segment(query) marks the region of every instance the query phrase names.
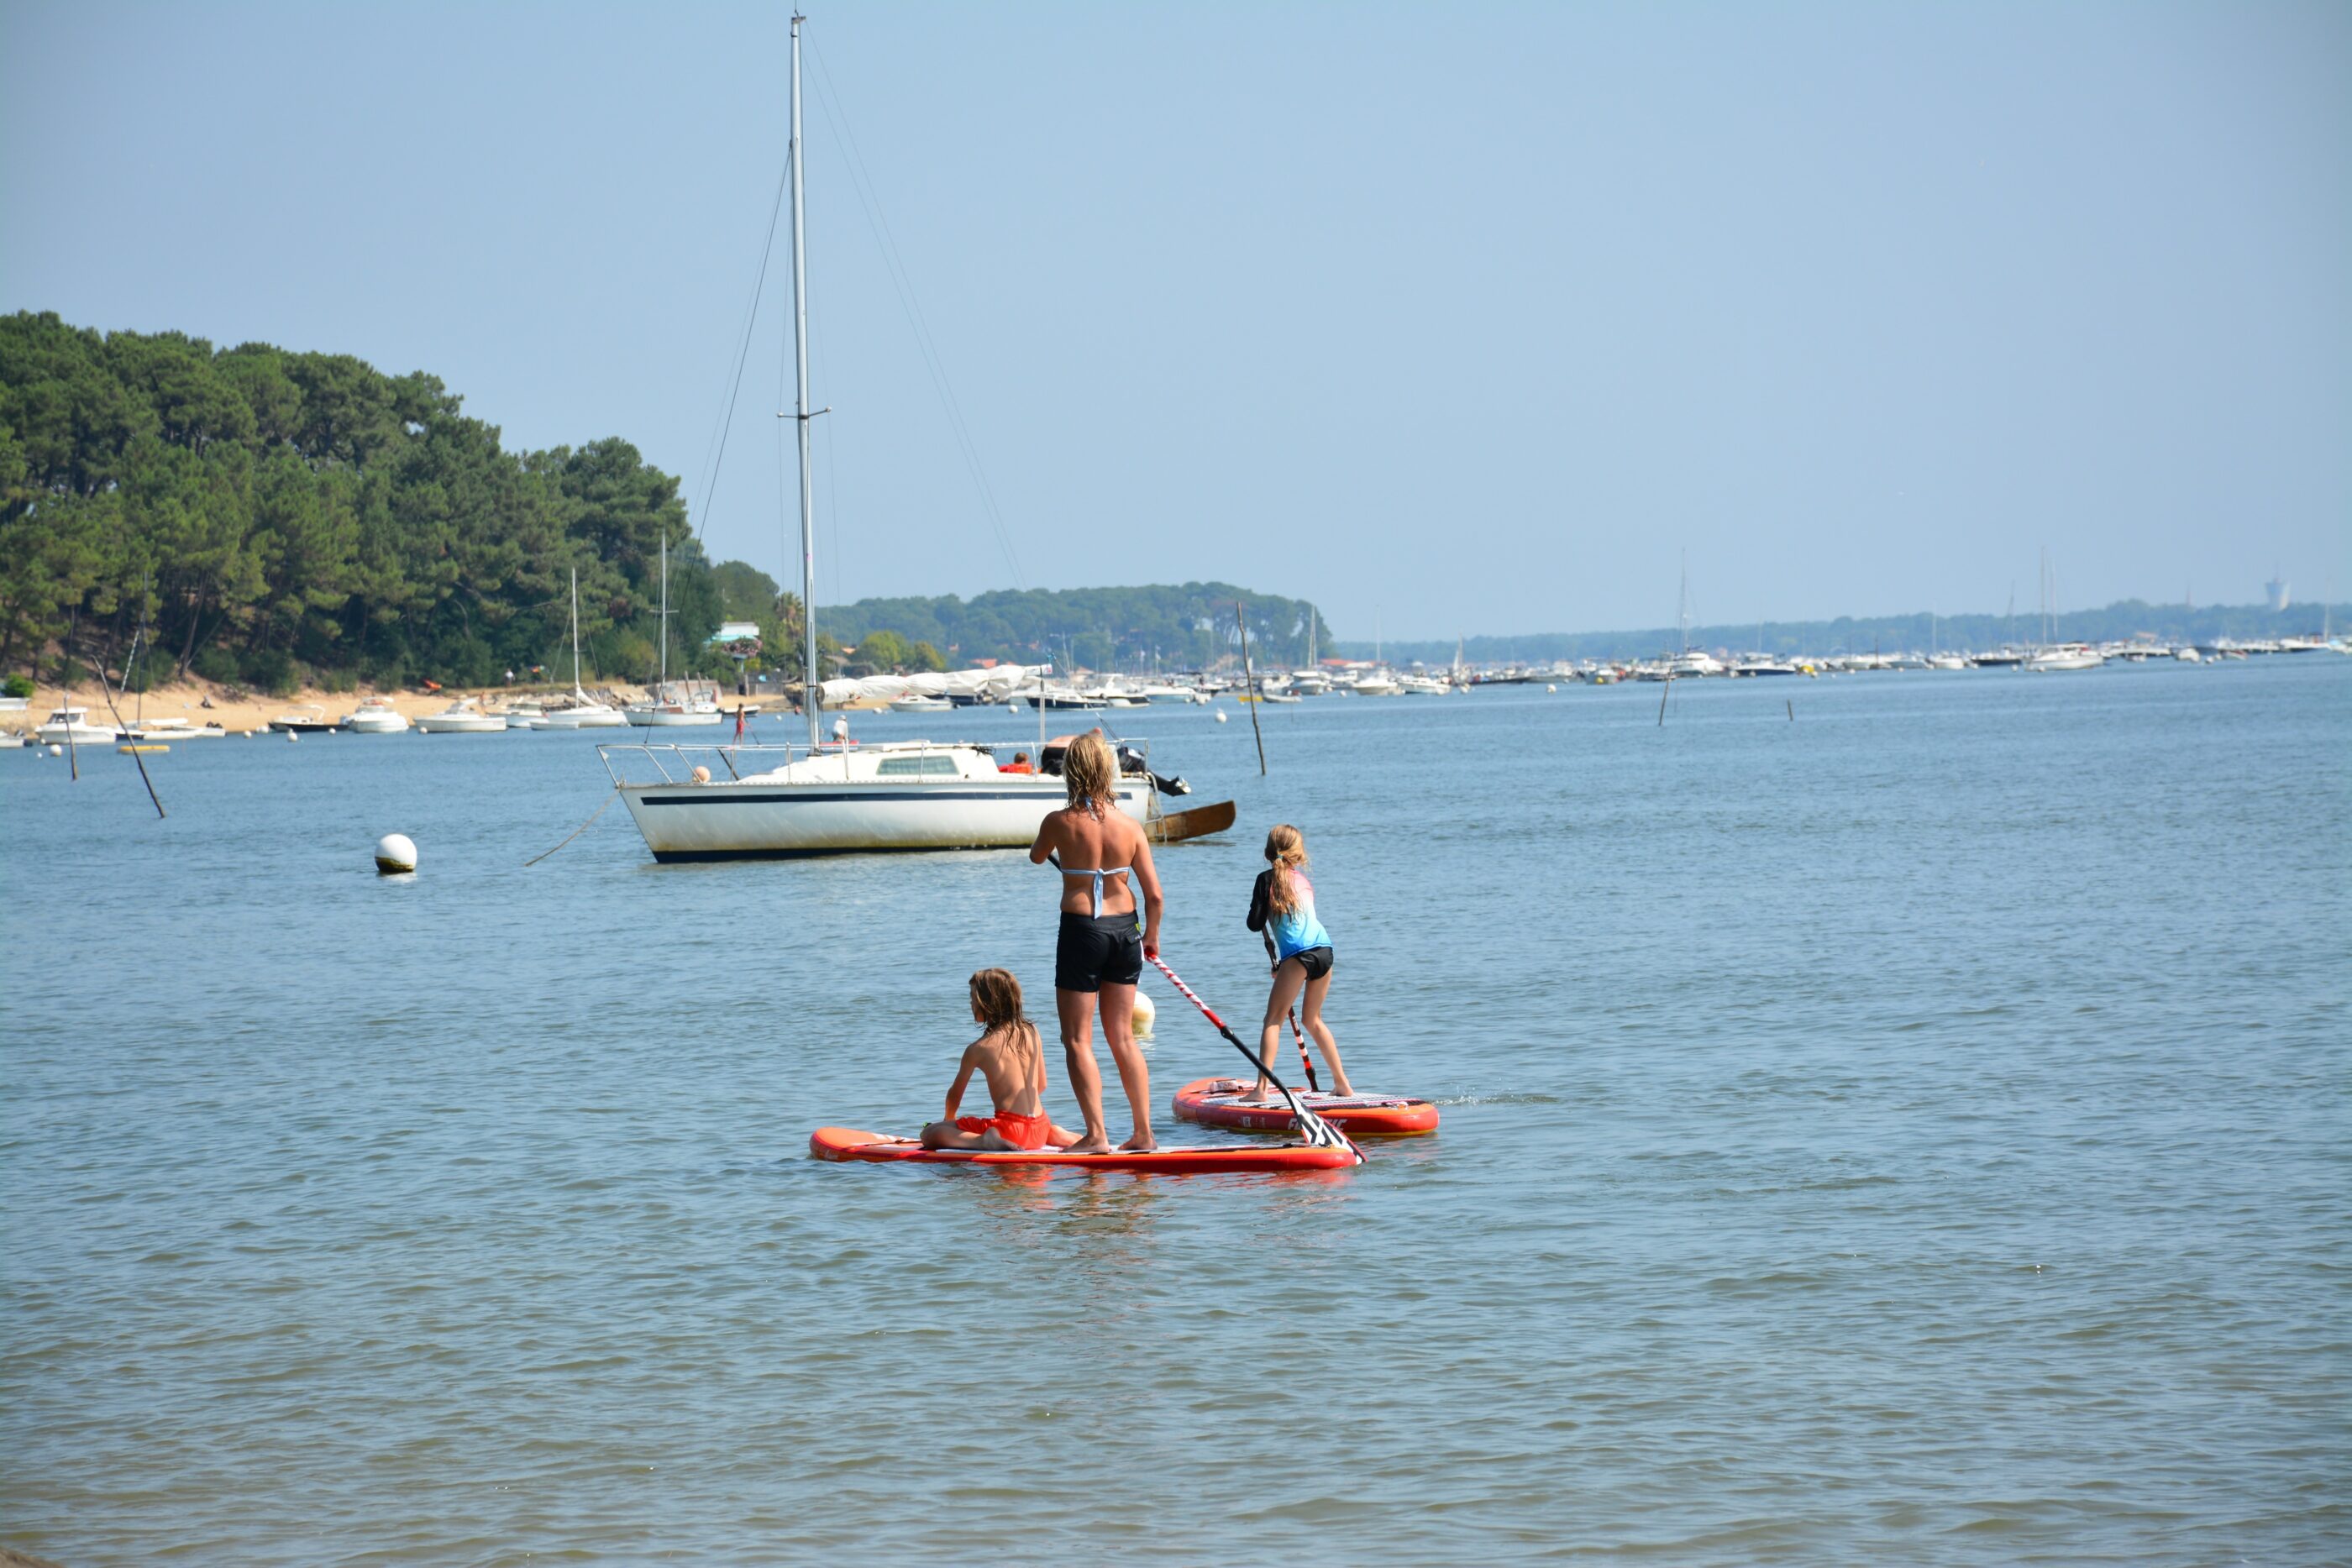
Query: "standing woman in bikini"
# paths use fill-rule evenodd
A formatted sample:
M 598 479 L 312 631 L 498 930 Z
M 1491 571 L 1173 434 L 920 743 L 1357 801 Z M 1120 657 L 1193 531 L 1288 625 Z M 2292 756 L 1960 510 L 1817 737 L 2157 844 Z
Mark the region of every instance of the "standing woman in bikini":
M 1132 1110 L 1133 1134 L 1119 1147 L 1129 1151 L 1154 1148 L 1148 1067 L 1134 1042 L 1130 1022 L 1142 961 L 1158 954 L 1163 901 L 1145 832 L 1117 804 L 1118 763 L 1099 730 L 1077 737 L 1062 759 L 1067 806 L 1046 816 L 1029 853 L 1034 864 L 1058 857 L 1062 883 L 1055 972 L 1057 1010 L 1070 1081 L 1080 1103 L 1085 1133 L 1069 1152 L 1098 1153 L 1111 1150 L 1102 1103 L 1102 1086 L 1090 1040 L 1098 999 L 1104 1034 Z M 1138 895 L 1143 911 L 1140 930 L 1137 920 Z

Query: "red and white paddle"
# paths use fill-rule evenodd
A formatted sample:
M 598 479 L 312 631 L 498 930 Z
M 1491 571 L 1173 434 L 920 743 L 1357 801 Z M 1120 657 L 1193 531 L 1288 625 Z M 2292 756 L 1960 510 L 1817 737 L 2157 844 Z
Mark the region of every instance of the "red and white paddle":
M 1160 957 L 1152 956 L 1150 961 L 1253 1065 L 1268 1081 L 1279 1091 L 1288 1106 L 1304 1141 L 1310 1145 L 1349 1148 L 1359 1165 L 1365 1161 L 1361 1151 L 1335 1125 L 1305 1107 L 1260 1057 L 1239 1039 L 1225 1023 Z

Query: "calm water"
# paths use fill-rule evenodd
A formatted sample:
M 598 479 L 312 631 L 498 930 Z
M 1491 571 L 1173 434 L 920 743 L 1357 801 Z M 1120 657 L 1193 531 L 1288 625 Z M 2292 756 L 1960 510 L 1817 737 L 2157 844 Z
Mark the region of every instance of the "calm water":
M 1679 686 L 1661 729 L 1657 687 L 1318 702 L 1265 712 L 1271 778 L 1257 779 L 1245 709 L 1134 715 L 1158 761 L 1242 807 L 1234 835 L 1164 851 L 1170 961 L 1221 1008 L 1255 1013 L 1263 963 L 1240 921 L 1267 824 L 1304 825 L 1339 959 L 1330 1013 L 1359 1084 L 1441 1098 L 1445 1127 L 1341 1177 L 1057 1178 L 816 1165 L 803 1151 L 821 1122 L 908 1130 L 935 1112 L 962 1040 L 964 975 L 1006 963 L 1048 1018 L 1055 883 L 1014 853 L 656 868 L 621 809 L 529 871 L 607 791 L 584 737 L 322 737 L 181 745 L 154 766 L 172 818 L 153 821 L 127 759 L 0 755 L 5 1026 L 0 1539 L 71 1564 L 805 1561 L 816 1556 L 1434 1563 L 1612 1554 L 1668 1562 L 2318 1562 L 2352 1552 L 2346 1055 L 2352 946 L 2352 661 L 2315 653 L 2210 669 L 1892 675 Z M 1161 986 L 1157 1093 L 1237 1060 Z M 1034 734 L 1003 716 L 868 719 L 865 734 Z M 419 841 L 421 874 L 380 882 L 367 851 L 393 829 Z

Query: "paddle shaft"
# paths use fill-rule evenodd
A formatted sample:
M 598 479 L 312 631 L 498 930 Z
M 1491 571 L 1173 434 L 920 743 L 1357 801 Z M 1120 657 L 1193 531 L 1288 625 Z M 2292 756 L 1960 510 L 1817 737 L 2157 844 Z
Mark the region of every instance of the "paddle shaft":
M 1272 1083 L 1286 1093 L 1289 1092 L 1267 1063 L 1238 1037 L 1209 1005 L 1187 986 L 1160 957 L 1153 956 L 1149 959 L 1207 1019 L 1234 1046 Z
M 1311 1092 L 1319 1092 L 1319 1083 L 1295 1009 L 1288 1012 L 1288 1019 Z

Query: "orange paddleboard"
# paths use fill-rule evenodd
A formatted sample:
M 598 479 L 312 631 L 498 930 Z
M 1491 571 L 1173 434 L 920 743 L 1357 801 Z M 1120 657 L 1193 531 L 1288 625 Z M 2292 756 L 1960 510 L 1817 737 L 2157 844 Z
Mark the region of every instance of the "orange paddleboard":
M 1440 1119 L 1438 1107 L 1428 1100 L 1367 1094 L 1342 1096 L 1298 1091 L 1300 1103 L 1353 1137 L 1418 1134 L 1436 1130 Z M 1294 1120 L 1286 1105 L 1278 1100 L 1269 1104 L 1243 1103 L 1238 1097 L 1251 1087 L 1250 1082 L 1227 1078 L 1196 1080 L 1177 1092 L 1172 1104 L 1176 1117 L 1197 1124 L 1250 1131 L 1289 1132 Z
M 1354 1165 L 1358 1158 L 1353 1149 L 1302 1145 L 1167 1147 L 1142 1153 L 1071 1154 L 1051 1148 L 1034 1151 L 929 1150 L 913 1140 L 840 1127 L 822 1127 L 811 1135 L 811 1156 L 835 1162 L 893 1162 L 1180 1174 L 1335 1169 Z

